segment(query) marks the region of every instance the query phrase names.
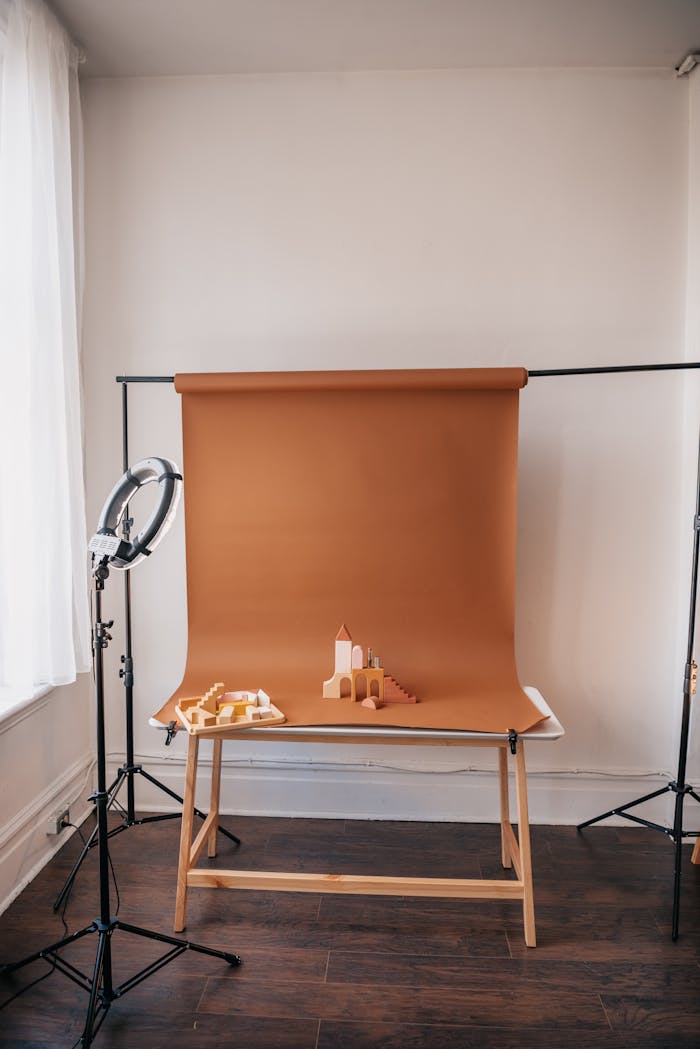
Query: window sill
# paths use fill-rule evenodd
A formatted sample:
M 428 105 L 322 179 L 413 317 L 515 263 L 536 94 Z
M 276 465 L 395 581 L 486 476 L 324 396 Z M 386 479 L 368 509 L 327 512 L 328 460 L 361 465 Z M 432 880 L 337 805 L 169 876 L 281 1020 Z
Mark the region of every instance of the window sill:
M 36 688 L 30 693 L 19 696 L 14 694 L 8 689 L 0 688 L 0 733 L 7 731 L 24 718 L 36 712 L 44 706 L 49 695 L 54 689 L 54 685 L 45 685 Z

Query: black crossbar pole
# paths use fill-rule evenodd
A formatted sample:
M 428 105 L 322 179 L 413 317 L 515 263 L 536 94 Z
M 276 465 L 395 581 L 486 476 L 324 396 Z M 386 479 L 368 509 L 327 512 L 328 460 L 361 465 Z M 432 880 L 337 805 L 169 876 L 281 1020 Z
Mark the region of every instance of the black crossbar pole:
M 656 363 L 640 365 L 621 365 L 582 367 L 555 369 L 538 369 L 528 370 L 528 377 L 544 377 L 567 376 L 594 374 L 605 374 L 685 370 L 700 369 L 700 362 L 670 362 L 668 363 Z M 176 376 L 161 376 L 117 375 L 114 380 L 119 383 L 173 383 Z
M 690 370 L 700 368 L 700 362 L 676 362 L 672 363 L 657 363 L 641 365 L 622 365 L 551 369 L 538 369 L 528 370 L 528 377 L 546 377 L 569 376 L 599 374 L 610 374 L 665 371 Z
M 119 383 L 173 383 L 175 376 L 123 376 L 116 376 L 115 381 Z

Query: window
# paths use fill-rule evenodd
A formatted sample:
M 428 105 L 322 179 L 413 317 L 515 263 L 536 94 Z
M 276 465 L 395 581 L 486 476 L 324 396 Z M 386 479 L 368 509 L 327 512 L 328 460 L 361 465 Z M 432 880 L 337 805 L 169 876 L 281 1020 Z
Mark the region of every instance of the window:
M 78 337 L 78 287 L 74 203 L 78 166 L 74 161 L 80 130 L 77 85 L 78 52 L 61 26 L 41 0 L 0 0 L 0 708 L 45 687 L 70 682 L 90 664 Z

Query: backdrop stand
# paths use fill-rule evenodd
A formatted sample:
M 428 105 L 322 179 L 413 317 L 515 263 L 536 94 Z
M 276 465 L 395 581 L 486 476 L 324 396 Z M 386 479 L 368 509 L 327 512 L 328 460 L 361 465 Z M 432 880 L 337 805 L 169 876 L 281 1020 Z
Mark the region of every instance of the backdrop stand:
M 579 830 L 612 816 L 617 815 L 668 835 L 675 844 L 675 856 L 672 937 L 674 941 L 678 939 L 682 845 L 685 838 L 697 837 L 697 833 L 683 831 L 684 801 L 687 794 L 700 803 L 700 795 L 685 781 L 689 738 L 691 704 L 690 700 L 693 690 L 693 648 L 695 628 L 698 573 L 698 535 L 700 528 L 700 458 L 699 454 L 698 477 L 698 500 L 694 522 L 694 539 L 691 575 L 690 618 L 688 636 L 688 648 L 684 680 L 683 706 L 677 778 L 659 790 L 598 816 L 579 825 Z M 621 365 L 574 368 L 528 370 L 528 378 L 699 370 L 700 362 L 670 362 L 639 365 Z M 669 792 L 675 793 L 674 823 L 671 829 L 633 815 L 628 810 Z M 124 681 L 127 688 L 127 763 L 120 772 L 133 788 L 133 777 L 136 773 L 133 764 L 133 728 L 130 711 L 132 703 L 130 692 L 133 682 L 133 665 L 130 661 L 130 639 L 127 634 L 127 654 L 124 658 Z M 123 438 L 125 464 L 127 452 L 127 385 L 132 382 L 161 383 L 173 383 L 174 376 L 132 376 L 122 375 L 115 378 L 122 386 Z M 127 626 L 130 630 L 130 592 L 127 571 L 125 577 L 125 601 L 127 608 Z M 156 780 L 157 786 L 181 803 L 182 799 Z M 128 809 L 123 826 L 114 829 L 117 832 L 131 825 L 130 817 L 132 813 Z M 154 818 L 180 817 L 179 813 Z M 203 819 L 203 812 L 195 810 L 197 816 Z M 132 766 L 134 771 L 129 775 L 127 766 Z M 121 785 L 118 777 L 114 785 Z
M 119 672 L 125 689 L 125 760 L 107 791 L 107 810 L 117 807 L 121 815 L 121 821 L 107 832 L 110 838 L 134 826 L 181 818 L 183 810 L 144 817 L 137 817 L 135 809 L 135 778 L 139 775 L 182 806 L 184 798 L 153 776 L 134 760 L 134 734 L 133 701 L 134 667 L 132 649 L 130 570 L 125 569 L 124 574 L 125 651 L 121 658 L 122 667 Z M 98 843 L 98 822 L 88 838 L 53 905 L 55 913 L 60 910 L 88 853 Z M 128 439 L 128 415 L 127 380 L 118 376 L 117 381 L 122 381 L 122 435 L 123 469 L 125 473 L 129 466 Z M 122 520 L 122 534 L 125 541 L 129 541 L 132 522 L 127 507 Z M 240 846 L 240 840 L 235 834 L 219 826 L 219 832 L 235 844 Z M 155 382 L 173 382 L 173 377 L 148 377 L 138 381 Z M 126 786 L 126 809 L 119 803 L 118 796 L 123 786 Z M 203 820 L 206 814 L 195 808 L 195 815 Z
M 107 815 L 109 794 L 106 789 L 106 761 L 104 699 L 103 653 L 109 642 L 111 622 L 103 623 L 101 619 L 101 596 L 108 570 L 106 556 L 98 563 L 93 572 L 95 581 L 95 618 L 93 639 L 96 691 L 97 750 L 97 790 L 93 796 L 97 811 L 100 913 L 87 927 L 35 952 L 21 961 L 0 966 L 0 975 L 8 975 L 38 960 L 44 960 L 88 993 L 88 1007 L 80 1043 L 84 1049 L 90 1046 L 112 1003 L 187 950 L 222 959 L 234 967 L 242 962 L 238 955 L 205 947 L 194 943 L 123 922 L 111 915 Z M 118 931 L 162 943 L 170 949 L 115 988 L 113 981 L 112 956 L 112 935 Z M 66 947 L 92 933 L 97 933 L 98 939 L 92 976 L 87 975 L 62 957 L 60 952 Z

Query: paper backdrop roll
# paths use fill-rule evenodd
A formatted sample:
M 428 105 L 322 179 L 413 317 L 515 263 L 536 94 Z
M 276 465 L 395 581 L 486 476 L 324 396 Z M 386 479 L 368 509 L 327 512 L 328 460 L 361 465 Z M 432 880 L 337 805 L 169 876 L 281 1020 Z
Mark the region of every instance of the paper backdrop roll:
M 199 694 L 219 679 L 231 689 L 264 688 L 292 725 L 375 725 L 486 731 L 526 730 L 543 718 L 519 685 L 514 656 L 514 603 L 518 397 L 528 375 L 522 368 L 395 371 L 177 375 L 174 384 L 182 396 L 189 640 L 185 677 L 174 698 Z M 357 703 L 322 698 L 322 682 L 333 673 L 334 639 L 345 622 L 355 642 L 373 648 L 387 672 L 420 701 L 370 710 Z

